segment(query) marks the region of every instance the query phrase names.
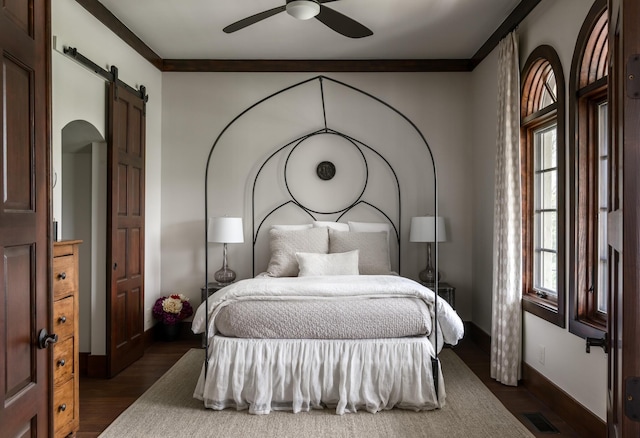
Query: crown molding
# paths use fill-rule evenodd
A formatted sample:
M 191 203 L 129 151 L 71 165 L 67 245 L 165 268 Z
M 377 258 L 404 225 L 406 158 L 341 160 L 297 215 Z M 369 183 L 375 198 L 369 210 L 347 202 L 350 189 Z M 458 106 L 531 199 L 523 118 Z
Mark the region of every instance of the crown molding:
M 482 62 L 493 50 L 505 36 L 518 27 L 518 26 L 539 3 L 542 0 L 522 0 L 512 12 L 472 57 L 470 60 L 474 68 Z
M 162 71 L 169 72 L 319 72 L 453 72 L 466 72 L 472 70 L 471 61 L 466 59 L 416 60 L 208 60 L 164 59 Z

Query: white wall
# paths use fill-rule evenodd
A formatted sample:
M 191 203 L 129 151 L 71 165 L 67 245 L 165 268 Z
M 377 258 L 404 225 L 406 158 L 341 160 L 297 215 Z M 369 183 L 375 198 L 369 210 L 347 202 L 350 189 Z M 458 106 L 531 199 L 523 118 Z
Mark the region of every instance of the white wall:
M 472 130 L 474 134 L 470 153 L 473 162 L 472 171 L 472 185 L 474 189 L 474 196 L 472 200 L 472 254 L 473 266 L 472 321 L 486 333 L 491 334 L 493 263 L 493 222 L 495 157 L 497 136 L 496 128 L 497 118 L 497 67 L 498 57 L 496 49 L 472 72 L 472 97 L 473 119 Z
M 204 279 L 204 189 L 205 165 L 210 148 L 218 135 L 232 119 L 257 101 L 285 87 L 315 76 L 310 74 L 165 73 L 163 77 L 162 280 L 163 292 L 182 292 L 198 304 Z M 468 151 L 474 137 L 467 127 L 472 119 L 467 97 L 470 92 L 470 73 L 355 74 L 328 75 L 376 96 L 393 106 L 415 123 L 433 150 L 439 175 L 440 214 L 447 218 L 450 241 L 440 245 L 440 268 L 445 279 L 457 287 L 457 309 L 464 319 L 471 318 L 471 198 L 470 181 L 471 158 Z M 216 148 L 212 172 L 213 215 L 245 216 L 245 243 L 229 245 L 229 265 L 242 279 L 251 275 L 251 210 L 245 199 L 257 163 L 265 157 L 269 149 L 289 141 L 322 121 L 318 88 L 296 91 L 292 97 L 284 97 L 234 128 Z M 422 245 L 408 242 L 409 222 L 412 215 L 426 213 L 424 187 L 431 187 L 431 182 L 420 181 L 429 169 L 429 160 L 423 149 L 416 150 L 416 133 L 398 121 L 396 116 L 346 92 L 330 90 L 330 86 L 326 84 L 328 126 L 351 135 L 381 150 L 399 175 L 403 199 L 402 238 L 403 251 L 402 274 L 415 278 L 426 263 L 426 248 Z M 222 250 L 220 245 L 210 244 L 211 275 L 221 266 Z
M 53 98 L 52 121 L 52 156 L 53 166 L 56 171 L 61 168 L 61 132 L 63 127 L 73 120 L 85 120 L 97 128 L 106 139 L 105 118 L 105 81 L 62 53 L 63 46 L 76 47 L 80 53 L 108 71 L 111 65 L 118 66 L 120 79 L 136 88 L 144 84 L 149 95 L 146 111 L 146 174 L 145 271 L 145 330 L 152 325 L 151 308 L 156 298 L 160 296 L 160 286 L 161 158 L 162 73 L 105 27 L 74 0 L 57 0 L 52 3 L 52 33 L 54 40 L 54 48 L 52 58 L 52 94 Z M 64 223 L 61 210 L 62 188 L 59 183 L 53 190 L 53 217 Z M 103 255 L 105 247 L 93 249 Z M 80 263 L 84 262 L 80 246 Z M 99 351 L 92 351 L 93 354 L 105 354 Z M 61 236 L 67 240 L 75 236 Z
M 489 238 L 492 234 L 493 209 L 487 207 L 493 205 L 493 162 L 496 138 L 497 48 L 473 73 L 474 105 L 474 123 L 477 150 L 473 152 L 475 165 L 473 183 L 475 189 L 480 189 L 473 208 L 474 223 L 473 240 L 473 321 L 489 334 L 491 330 L 491 297 L 492 243 Z M 592 349 L 590 354 L 585 354 L 585 340 L 524 311 L 523 322 L 523 361 L 542 374 L 600 418 L 606 419 L 607 358 L 601 349 Z M 520 60 L 521 67 L 533 49 L 542 44 L 551 45 L 557 51 L 562 64 L 567 92 L 572 57 L 578 33 L 593 1 L 575 0 L 543 0 L 519 26 Z M 544 364 L 539 359 L 540 349 L 545 349 Z M 567 129 L 567 148 L 569 133 Z
M 62 207 L 64 215 L 67 219 L 62 224 L 62 236 L 72 236 L 76 239 L 82 240 L 82 259 L 84 263 L 79 264 L 78 274 L 79 328 L 79 352 L 91 352 L 91 322 L 92 318 L 91 303 L 91 276 L 92 272 L 91 241 L 91 226 L 92 218 L 91 199 L 92 186 L 91 182 L 92 174 L 92 147 L 90 143 L 80 150 L 70 153 L 65 151 L 63 154 L 61 171 L 62 175 L 63 199 Z

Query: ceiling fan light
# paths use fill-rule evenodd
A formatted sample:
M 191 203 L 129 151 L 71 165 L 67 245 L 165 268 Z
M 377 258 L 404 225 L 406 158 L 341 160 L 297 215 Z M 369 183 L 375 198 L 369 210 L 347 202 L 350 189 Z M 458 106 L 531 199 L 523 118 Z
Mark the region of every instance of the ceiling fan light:
M 313 0 L 291 0 L 287 1 L 286 8 L 286 12 L 297 19 L 302 20 L 307 20 L 312 18 L 319 14 L 320 10 L 320 5 L 317 1 Z

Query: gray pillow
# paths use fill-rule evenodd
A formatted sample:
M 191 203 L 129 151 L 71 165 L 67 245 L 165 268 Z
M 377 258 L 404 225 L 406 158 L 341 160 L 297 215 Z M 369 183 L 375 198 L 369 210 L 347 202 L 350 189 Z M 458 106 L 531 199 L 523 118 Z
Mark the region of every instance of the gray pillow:
M 275 277 L 288 277 L 297 276 L 299 271 L 298 262 L 296 258 L 296 252 L 317 253 L 328 254 L 328 228 L 310 228 L 302 230 L 285 230 L 271 229 L 269 232 L 271 257 L 267 269 L 268 274 Z
M 359 250 L 359 273 L 363 275 L 388 275 L 392 274 L 388 246 L 388 233 L 383 231 L 377 232 L 346 232 L 329 229 L 329 253 L 335 253 Z

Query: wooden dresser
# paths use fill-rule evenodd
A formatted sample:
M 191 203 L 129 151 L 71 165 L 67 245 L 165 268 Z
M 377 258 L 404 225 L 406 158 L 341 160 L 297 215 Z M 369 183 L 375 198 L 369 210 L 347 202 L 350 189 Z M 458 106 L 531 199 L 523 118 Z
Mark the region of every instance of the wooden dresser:
M 81 240 L 55 241 L 53 245 L 53 332 L 59 337 L 53 348 L 53 415 L 54 437 L 60 437 L 73 436 L 79 430 L 79 387 L 78 342 L 78 274 L 78 251 Z

